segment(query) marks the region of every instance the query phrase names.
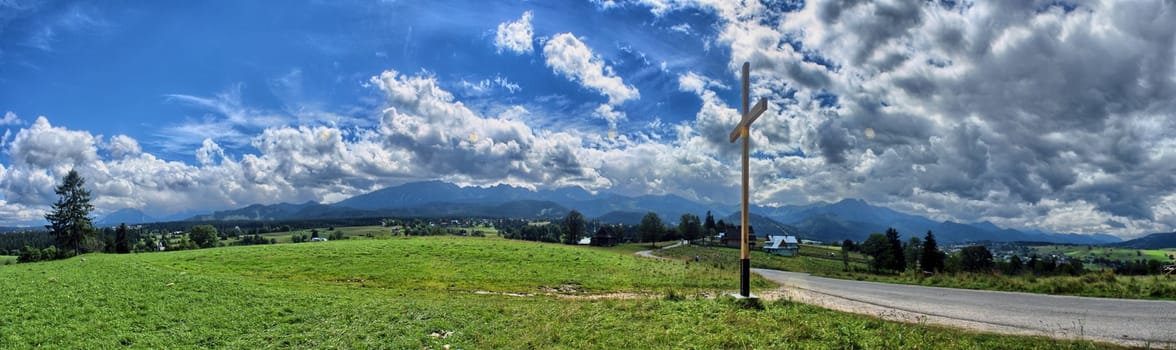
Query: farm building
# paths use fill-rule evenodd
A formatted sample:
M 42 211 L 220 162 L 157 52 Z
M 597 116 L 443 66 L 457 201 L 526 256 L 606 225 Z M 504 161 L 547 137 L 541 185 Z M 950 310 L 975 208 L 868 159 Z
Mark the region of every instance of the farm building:
M 797 256 L 799 248 L 798 241 L 796 236 L 790 236 L 784 235 L 782 236 L 769 236 L 767 242 L 764 247 L 764 250 L 769 253 L 782 256 Z
M 607 226 L 602 226 L 597 231 L 595 235 L 590 239 L 590 244 L 594 246 L 614 246 L 618 244 L 621 238 L 619 234 L 615 233 L 611 227 Z
M 741 236 L 741 227 L 737 226 L 728 226 L 720 239 L 720 244 L 730 247 L 740 247 L 741 241 L 740 234 Z M 749 246 L 753 248 L 756 244 L 756 236 L 754 226 L 749 226 Z

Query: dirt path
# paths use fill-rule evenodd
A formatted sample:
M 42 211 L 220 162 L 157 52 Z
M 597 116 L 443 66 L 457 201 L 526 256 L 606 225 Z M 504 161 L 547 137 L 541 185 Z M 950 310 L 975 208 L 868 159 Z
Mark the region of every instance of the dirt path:
M 657 256 L 652 254 L 653 250 L 642 250 L 644 251 L 639 251 L 635 253 L 636 255 L 649 258 L 660 259 L 668 259 L 666 258 Z M 687 244 L 683 240 L 676 243 L 668 246 L 657 248 L 661 250 L 675 248 Z

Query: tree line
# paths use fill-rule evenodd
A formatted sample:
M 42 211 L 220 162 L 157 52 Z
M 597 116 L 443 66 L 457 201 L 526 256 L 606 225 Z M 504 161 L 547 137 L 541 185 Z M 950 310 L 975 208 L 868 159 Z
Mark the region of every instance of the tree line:
M 623 242 L 650 243 L 652 247 L 658 241 L 689 240 L 697 240 L 720 232 L 720 225 L 725 226 L 721 219 L 717 224 L 710 211 L 707 212 L 705 221 L 695 214 L 684 214 L 680 216 L 677 225 L 671 226 L 664 222 L 659 214 L 652 212 L 645 213 L 638 225 L 608 224 L 597 221 L 589 221 L 577 210 L 571 210 L 565 217 L 558 221 L 537 223 L 533 221 L 521 219 L 499 219 L 496 225 L 504 238 L 570 244 L 577 244 L 582 238 L 593 237 L 598 229 L 607 228 L 616 235 L 618 240 Z
M 975 245 L 963 247 L 957 252 L 948 254 L 938 249 L 938 243 L 932 231 L 928 231 L 922 240 L 915 236 L 903 243 L 897 230 L 890 228 L 883 234 L 873 233 L 860 245 L 848 239 L 842 242 L 842 257 L 847 271 L 849 267 L 849 252 L 857 251 L 867 256 L 869 260 L 869 271 L 875 273 L 893 273 L 911 270 L 927 274 L 968 272 L 975 273 L 1000 273 L 1006 275 L 1032 274 L 1036 276 L 1065 275 L 1079 275 L 1086 272 L 1083 262 L 1079 259 L 1062 260 L 1052 256 L 1043 258 L 1033 255 L 1026 261 L 1018 256 L 1014 256 L 1005 261 L 995 259 L 991 251 L 983 245 Z M 1129 268 L 1140 269 L 1139 265 L 1129 265 Z M 1158 272 L 1159 263 L 1149 263 L 1155 265 Z M 1150 264 L 1139 261 L 1145 265 Z

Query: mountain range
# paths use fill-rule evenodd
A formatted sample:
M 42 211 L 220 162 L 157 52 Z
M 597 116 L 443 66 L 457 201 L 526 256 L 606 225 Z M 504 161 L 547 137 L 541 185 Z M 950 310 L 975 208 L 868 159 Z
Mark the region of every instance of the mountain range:
M 657 213 L 667 225 L 675 225 L 682 214 L 687 213 L 701 216 L 709 210 L 718 218 L 734 224 L 739 222 L 737 206 L 703 204 L 675 195 L 655 195 L 629 196 L 605 192 L 593 193 L 577 187 L 548 190 L 534 190 L 503 185 L 488 187 L 463 187 L 440 181 L 427 181 L 389 187 L 331 204 L 316 203 L 257 205 L 189 217 L 188 221 L 256 220 L 266 221 L 388 216 L 447 217 L 466 216 L 553 219 L 561 218 L 573 209 L 581 212 L 588 218 L 613 223 L 637 224 L 647 212 Z M 847 199 L 834 203 L 820 203 L 798 206 L 764 207 L 755 205 L 751 209 L 752 225 L 760 235 L 784 232 L 797 235 L 804 239 L 830 242 L 848 239 L 862 241 L 872 233 L 880 233 L 893 226 L 904 237 L 922 237 L 930 229 L 941 242 L 991 241 L 1033 241 L 1078 244 L 1102 244 L 1122 242 L 1118 237 L 1105 234 L 1069 234 L 1002 228 L 989 222 L 963 223 L 948 221 L 941 222 L 872 205 L 857 199 Z M 149 217 L 132 209 L 118 211 L 98 221 L 104 223 L 148 221 Z

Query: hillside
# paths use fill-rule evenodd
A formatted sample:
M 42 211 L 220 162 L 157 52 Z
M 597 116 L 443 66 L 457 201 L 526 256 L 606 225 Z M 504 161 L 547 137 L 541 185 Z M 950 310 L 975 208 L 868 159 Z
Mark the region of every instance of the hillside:
M 1137 249 L 1157 249 L 1176 248 L 1176 232 L 1170 232 L 1168 233 L 1155 233 L 1127 241 L 1111 244 L 1108 246 Z
M 703 296 L 735 287 L 735 271 L 636 257 L 624 251 L 482 238 L 416 237 L 384 240 L 356 240 L 223 248 L 161 253 L 121 255 L 93 254 L 55 262 L 0 266 L 0 280 L 5 281 L 4 312 L 0 313 L 0 347 L 29 348 L 430 348 L 501 349 L 546 348 L 603 349 L 634 348 L 893 348 L 906 346 L 924 348 L 1071 348 L 1089 343 L 983 334 L 915 324 L 904 324 L 826 310 L 793 302 L 768 302 L 758 311 L 745 310 L 730 298 L 708 299 Z M 757 277 L 754 289 L 774 288 Z M 779 332 L 780 323 L 801 331 Z M 69 300 L 46 309 L 46 301 Z
M 754 230 L 758 238 L 762 239 L 769 235 L 779 235 L 784 234 L 791 235 L 795 235 L 799 234 L 803 239 L 808 239 L 803 232 L 801 232 L 795 227 L 783 224 L 761 215 L 751 213 L 749 216 L 749 223 Z M 731 225 L 741 225 L 741 218 L 739 213 L 735 213 L 721 219 Z

